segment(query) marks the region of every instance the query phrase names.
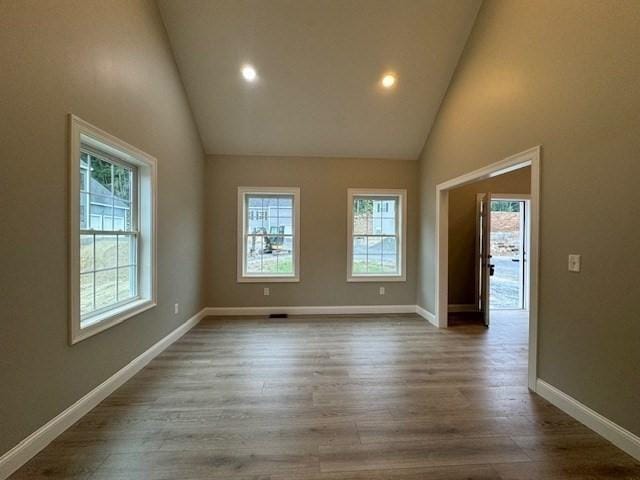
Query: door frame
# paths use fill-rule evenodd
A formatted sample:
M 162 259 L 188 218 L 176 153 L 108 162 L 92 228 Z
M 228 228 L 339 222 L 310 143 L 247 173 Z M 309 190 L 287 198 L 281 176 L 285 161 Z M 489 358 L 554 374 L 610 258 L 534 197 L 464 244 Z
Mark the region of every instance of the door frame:
M 529 291 L 528 305 L 529 311 L 528 387 L 531 391 L 536 391 L 537 369 L 537 359 L 539 268 L 539 229 L 541 146 L 539 145 L 526 150 L 484 167 L 454 178 L 436 185 L 436 248 L 435 317 L 438 327 L 445 329 L 448 325 L 448 239 L 449 190 L 480 180 L 490 178 L 522 168 L 531 166 L 530 212 Z
M 523 229 L 525 234 L 523 239 L 524 245 L 524 249 L 528 257 L 531 244 L 530 226 L 531 194 L 509 194 L 489 192 L 492 199 L 501 200 L 511 200 L 525 203 L 526 207 Z M 474 304 L 476 307 L 476 311 L 480 311 L 480 272 L 478 259 L 480 254 L 479 236 L 480 222 L 479 218 L 480 212 L 480 204 L 486 193 L 476 193 L 476 234 L 475 247 L 476 251 L 475 258 L 475 278 L 474 293 L 475 291 Z M 529 310 L 529 284 L 530 262 L 527 258 L 525 263 L 523 293 L 523 310 Z

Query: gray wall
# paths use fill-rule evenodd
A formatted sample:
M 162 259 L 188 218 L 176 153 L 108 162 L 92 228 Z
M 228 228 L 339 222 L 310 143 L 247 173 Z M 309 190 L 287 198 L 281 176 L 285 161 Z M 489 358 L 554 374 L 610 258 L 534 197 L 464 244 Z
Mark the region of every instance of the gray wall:
M 467 305 L 476 303 L 476 237 L 477 193 L 491 193 L 526 194 L 530 193 L 531 169 L 527 167 L 508 173 L 453 189 L 449 192 L 449 241 L 448 276 L 449 304 Z
M 153 2 L 128 0 L 64 1 L 0 1 L 0 145 L 2 172 L 0 179 L 0 288 L 3 296 L 0 311 L 0 455 L 99 384 L 202 308 L 201 276 L 203 244 L 203 154 L 161 20 Z M 159 167 L 158 200 L 158 307 L 71 347 L 68 343 L 68 138 L 66 114 L 71 112 L 158 158 Z M 173 315 L 173 303 L 181 302 L 181 314 Z
M 207 230 L 207 298 L 209 306 L 357 305 L 378 304 L 415 304 L 418 202 L 417 189 L 417 161 L 321 158 L 209 156 L 207 160 L 206 178 Z M 241 186 L 296 186 L 301 188 L 301 281 L 297 283 L 236 283 L 237 188 Z M 347 257 L 347 191 L 349 187 L 403 188 L 408 190 L 407 205 L 407 282 L 351 283 L 346 281 Z M 380 296 L 378 292 L 380 284 L 386 286 L 386 296 Z M 267 297 L 263 296 L 263 286 L 270 286 L 271 294 Z
M 579 0 L 522 2 L 486 0 L 482 8 L 420 160 L 421 207 L 419 305 L 434 311 L 435 184 L 542 143 L 542 176 L 539 350 L 539 377 L 636 434 L 640 434 L 640 363 L 638 305 L 640 294 L 640 257 L 638 253 L 640 206 L 636 179 L 640 177 L 640 4 L 636 1 L 599 2 Z M 578 274 L 567 272 L 567 254 L 583 254 L 583 271 Z

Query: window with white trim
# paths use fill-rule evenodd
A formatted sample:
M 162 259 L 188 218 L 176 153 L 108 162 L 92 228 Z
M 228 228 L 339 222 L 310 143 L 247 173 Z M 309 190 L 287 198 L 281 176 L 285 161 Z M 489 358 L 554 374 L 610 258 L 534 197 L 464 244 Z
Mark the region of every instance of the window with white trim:
M 299 281 L 299 188 L 261 187 L 238 187 L 238 282 Z
M 71 116 L 71 246 L 70 250 L 71 268 L 71 314 L 70 337 L 73 344 L 154 306 L 156 302 L 154 269 L 155 265 L 155 224 L 154 220 L 156 165 L 155 159 L 81 120 Z
M 406 190 L 373 189 L 348 189 L 348 200 L 349 221 L 348 226 L 348 281 L 404 281 L 406 277 L 405 270 Z

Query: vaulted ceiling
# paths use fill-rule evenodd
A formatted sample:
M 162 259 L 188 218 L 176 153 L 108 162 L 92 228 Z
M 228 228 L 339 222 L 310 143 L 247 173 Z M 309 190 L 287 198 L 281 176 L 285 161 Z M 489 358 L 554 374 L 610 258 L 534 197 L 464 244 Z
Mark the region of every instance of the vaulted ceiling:
M 416 159 L 421 151 L 471 28 L 481 0 L 158 0 L 160 9 L 206 152 L 210 154 L 361 157 Z M 397 75 L 397 83 L 389 91 L 381 87 L 380 80 L 386 71 Z M 254 83 L 244 81 L 240 69 L 250 63 L 258 72 Z

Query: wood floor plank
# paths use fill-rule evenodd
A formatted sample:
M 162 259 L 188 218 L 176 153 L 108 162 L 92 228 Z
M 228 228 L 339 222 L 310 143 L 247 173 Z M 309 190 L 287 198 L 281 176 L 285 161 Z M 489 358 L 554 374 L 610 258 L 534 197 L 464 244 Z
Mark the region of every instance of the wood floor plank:
M 493 466 L 481 465 L 474 465 L 470 466 L 437 467 L 382 470 L 374 471 L 319 473 L 302 477 L 285 474 L 278 474 L 271 476 L 271 480 L 502 480 L 499 474 Z
M 413 442 L 437 438 L 461 438 L 491 436 L 503 436 L 511 434 L 511 422 L 509 418 L 503 417 L 472 418 L 464 416 L 437 416 L 429 419 L 413 420 L 390 420 L 373 421 L 365 420 L 357 422 L 358 431 L 362 444 L 410 441 Z
M 497 316 L 490 327 L 459 324 L 446 330 L 436 329 L 415 315 L 314 316 L 271 319 L 251 317 L 205 319 L 13 475 L 11 479 L 130 480 L 510 480 L 587 480 L 611 479 L 640 480 L 640 464 L 527 389 L 527 345 L 526 322 L 522 316 Z
M 493 465 L 494 470 L 498 472 L 502 480 L 640 480 L 640 469 L 637 464 L 628 458 L 623 458 L 617 454 L 605 460 L 585 458 L 567 460 L 557 459 L 550 461 L 531 462 L 523 464 L 503 464 Z
M 413 442 L 380 443 L 364 445 L 320 447 L 320 467 L 322 472 L 398 469 L 437 466 L 519 462 L 527 462 L 531 460 L 508 436 L 496 437 L 453 439 L 440 439 L 428 441 Z

